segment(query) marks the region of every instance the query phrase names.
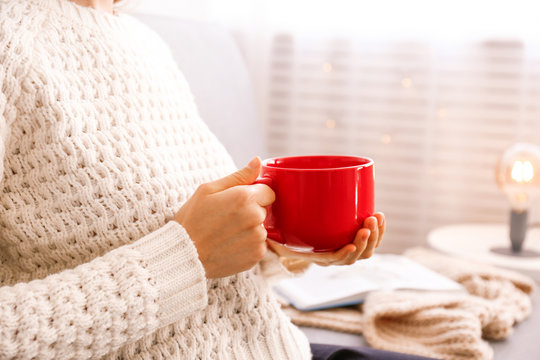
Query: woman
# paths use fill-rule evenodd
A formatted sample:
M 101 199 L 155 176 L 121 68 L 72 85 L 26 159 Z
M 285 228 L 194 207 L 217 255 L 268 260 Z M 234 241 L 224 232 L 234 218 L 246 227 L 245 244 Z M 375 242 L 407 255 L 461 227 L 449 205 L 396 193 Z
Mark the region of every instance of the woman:
M 201 121 L 188 86 L 161 40 L 133 18 L 113 13 L 113 0 L 0 0 L 0 149 L 2 178 L 0 200 L 0 359 L 271 359 L 310 359 L 310 346 L 300 331 L 283 315 L 264 278 L 282 270 L 280 261 L 292 268 L 300 269 L 307 260 L 321 264 L 348 264 L 370 256 L 381 239 L 385 225 L 382 213 L 371 217 L 358 232 L 355 242 L 332 254 L 302 255 L 274 246 L 269 252 L 262 223 L 266 206 L 275 201 L 273 191 L 264 185 L 251 185 L 261 169 L 258 157 L 237 172 L 227 152 Z

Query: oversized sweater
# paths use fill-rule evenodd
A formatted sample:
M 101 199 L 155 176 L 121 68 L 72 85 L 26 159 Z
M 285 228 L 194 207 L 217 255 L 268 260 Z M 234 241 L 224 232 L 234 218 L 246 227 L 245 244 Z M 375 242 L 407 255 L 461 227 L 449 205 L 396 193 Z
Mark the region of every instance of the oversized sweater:
M 227 152 L 199 117 L 191 92 L 165 45 L 154 33 L 130 16 L 107 14 L 63 0 L 0 0 L 0 359 L 286 359 L 305 359 L 310 357 L 308 341 L 281 311 L 264 278 L 265 269 L 272 269 L 277 258 L 270 255 L 252 270 L 222 279 L 207 280 L 196 249 L 186 230 L 171 218 L 200 184 L 211 181 L 237 170 Z

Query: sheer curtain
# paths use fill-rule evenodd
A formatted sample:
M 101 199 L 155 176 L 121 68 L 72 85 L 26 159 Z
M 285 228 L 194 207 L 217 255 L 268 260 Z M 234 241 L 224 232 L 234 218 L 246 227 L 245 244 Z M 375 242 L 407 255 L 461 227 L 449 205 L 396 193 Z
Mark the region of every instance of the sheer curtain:
M 246 58 L 257 92 L 261 120 L 264 124 L 269 156 L 305 154 L 354 154 L 371 156 L 376 162 L 377 205 L 388 217 L 389 229 L 385 246 L 395 252 L 424 242 L 426 233 L 432 228 L 445 224 L 461 222 L 506 222 L 508 210 L 507 201 L 495 185 L 494 170 L 499 155 L 514 142 L 525 141 L 540 144 L 540 52 L 536 16 L 540 7 L 533 1 L 487 1 L 383 0 L 379 1 L 347 0 L 210 0 L 194 2 L 154 0 L 146 11 L 160 11 L 160 3 L 168 3 L 167 14 L 220 22 L 233 32 Z M 538 218 L 538 210 L 532 216 Z

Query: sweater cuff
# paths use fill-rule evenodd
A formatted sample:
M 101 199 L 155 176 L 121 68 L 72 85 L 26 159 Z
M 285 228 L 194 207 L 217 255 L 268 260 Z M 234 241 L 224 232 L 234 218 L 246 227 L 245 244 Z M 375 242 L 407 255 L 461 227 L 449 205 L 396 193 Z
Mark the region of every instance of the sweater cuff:
M 158 304 L 160 309 L 158 315 L 161 327 L 178 321 L 196 311 L 203 309 L 208 304 L 207 291 L 207 285 L 204 268 L 198 257 L 197 251 L 186 230 L 177 221 L 169 221 L 166 225 L 135 242 L 129 246 L 139 252 L 146 267 L 159 292 Z

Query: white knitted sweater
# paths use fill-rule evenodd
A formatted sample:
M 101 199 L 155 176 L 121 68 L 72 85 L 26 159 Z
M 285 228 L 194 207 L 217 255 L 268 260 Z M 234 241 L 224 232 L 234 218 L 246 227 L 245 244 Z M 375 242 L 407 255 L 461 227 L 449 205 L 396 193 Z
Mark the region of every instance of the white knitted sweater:
M 63 0 L 0 0 L 0 150 L 2 179 L 0 185 L 0 359 L 296 359 L 310 358 L 308 341 L 280 310 L 263 276 L 276 259 L 268 259 L 250 271 L 219 280 L 207 281 L 194 245 L 183 227 L 170 219 L 199 185 L 236 171 L 228 154 L 199 117 L 190 91 L 165 45 L 155 34 L 130 16 L 107 14 Z

